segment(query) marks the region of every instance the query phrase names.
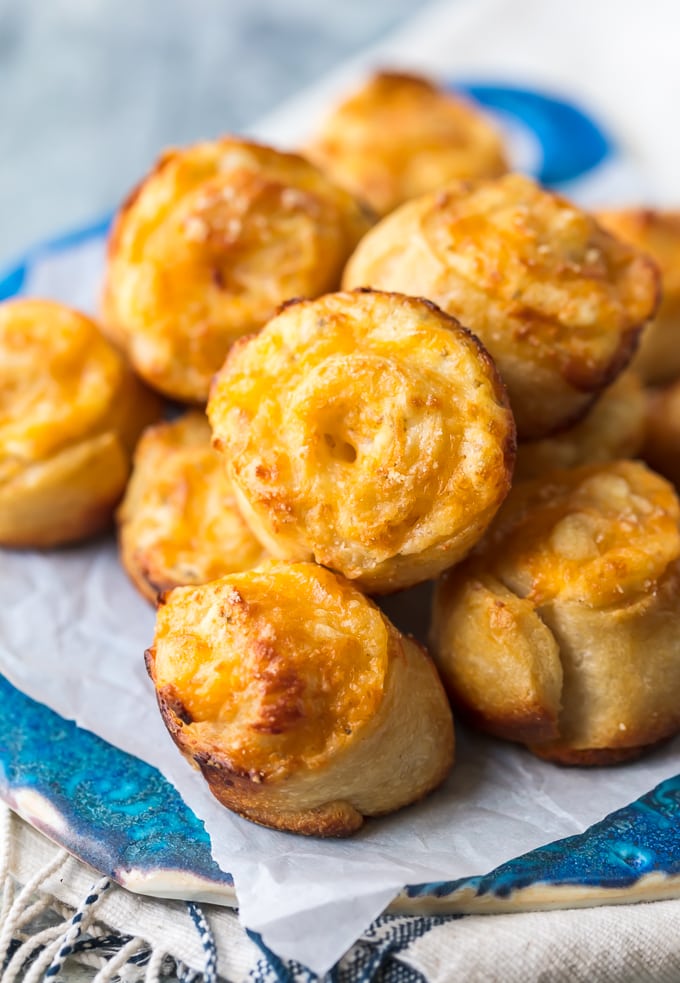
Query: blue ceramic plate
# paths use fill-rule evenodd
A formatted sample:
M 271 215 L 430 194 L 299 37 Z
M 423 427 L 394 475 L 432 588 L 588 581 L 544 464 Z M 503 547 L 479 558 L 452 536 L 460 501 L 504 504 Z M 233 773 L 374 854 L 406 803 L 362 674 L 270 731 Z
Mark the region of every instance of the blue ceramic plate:
M 234 902 L 232 879 L 214 864 L 204 828 L 160 773 L 29 698 L 0 677 L 0 796 L 30 823 L 102 873 L 106 873 L 128 889 L 155 896 L 205 900 L 226 904 Z M 680 776 L 675 776 L 580 835 L 566 838 L 524 855 L 481 877 L 409 886 L 398 896 L 392 910 L 416 912 L 501 911 L 645 900 L 680 896 Z M 483 84 L 466 86 L 469 93 L 531 136 L 535 149 L 533 171 L 547 184 L 561 187 L 598 171 L 612 154 L 612 146 L 599 127 L 576 107 L 550 96 L 513 87 Z M 0 300 L 24 293 L 58 296 L 58 264 L 77 251 L 91 268 L 102 261 L 106 217 L 91 226 L 37 247 L 0 278 Z M 94 296 L 71 294 L 65 299 L 85 309 L 94 305 Z

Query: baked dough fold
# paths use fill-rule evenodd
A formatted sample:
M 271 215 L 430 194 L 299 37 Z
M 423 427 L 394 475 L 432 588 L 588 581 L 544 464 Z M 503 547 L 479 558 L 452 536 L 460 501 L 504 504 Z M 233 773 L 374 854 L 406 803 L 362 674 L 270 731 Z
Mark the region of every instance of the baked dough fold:
M 236 338 L 260 328 L 273 314 L 280 303 L 293 296 L 315 296 L 337 287 L 345 260 L 371 222 L 348 193 L 336 187 L 305 159 L 240 139 L 227 137 L 167 152 L 121 207 L 111 234 L 102 307 L 105 330 L 128 354 L 138 373 L 153 387 L 182 402 L 206 402 L 210 382 Z
M 543 758 L 569 764 L 606 764 L 630 758 L 680 730 L 680 503 L 668 483 L 638 462 L 622 461 L 559 472 L 515 486 L 487 537 L 473 557 L 442 577 L 435 594 L 432 634 L 435 659 L 452 698 L 479 726 L 495 735 L 522 742 Z
M 388 813 L 417 800 L 442 782 L 452 765 L 454 741 L 451 713 L 441 683 L 426 651 L 393 627 L 379 609 L 343 578 L 313 564 L 271 563 L 197 587 L 175 588 L 159 608 L 154 643 L 146 656 L 166 726 L 183 754 L 202 771 L 214 795 L 227 807 L 260 824 L 309 835 L 345 836 L 361 827 L 364 817 Z
M 425 78 L 394 72 L 380 72 L 327 116 L 306 148 L 306 153 L 339 184 L 367 202 L 380 215 L 386 214 L 407 200 L 434 190 L 455 179 L 499 176 L 508 170 L 501 135 L 472 103 L 437 86 Z
M 607 234 L 592 218 L 559 196 L 545 191 L 527 177 L 512 173 L 496 180 L 457 183 L 409 202 L 381 221 L 364 237 L 346 266 L 343 287 L 366 286 L 428 297 L 478 335 L 493 357 L 508 389 L 520 439 L 540 439 L 574 424 L 631 360 L 641 328 L 654 315 L 659 295 L 659 274 L 651 259 Z
M 215 381 L 208 408 L 216 446 L 223 451 L 244 516 L 267 549 L 281 560 L 315 560 L 340 572 L 369 592 L 384 593 L 425 580 L 459 560 L 477 542 L 508 491 L 514 452 L 514 424 L 492 361 L 476 339 L 433 305 L 419 299 L 360 290 L 287 305 L 259 335 L 235 347 Z
M 117 515 L 122 563 L 138 590 L 154 604 L 159 594 L 176 586 L 205 583 L 224 575 L 254 567 L 265 558 L 265 552 L 241 516 L 221 457 L 212 449 L 210 428 L 204 412 L 190 411 L 174 421 L 158 424 L 144 432 L 135 453 L 133 471 Z
M 0 304 L 0 545 L 12 547 L 49 547 L 76 541 L 101 530 L 110 522 L 113 510 L 125 487 L 134 445 L 141 430 L 162 414 L 162 402 L 135 378 L 116 350 L 106 341 L 90 318 L 51 301 L 21 299 Z
M 541 440 L 523 442 L 518 448 L 514 477 L 516 481 L 538 477 L 550 471 L 619 459 L 636 457 L 643 447 L 647 427 L 648 397 L 636 373 L 628 369 L 600 396 L 584 418 L 574 426 L 555 435 Z

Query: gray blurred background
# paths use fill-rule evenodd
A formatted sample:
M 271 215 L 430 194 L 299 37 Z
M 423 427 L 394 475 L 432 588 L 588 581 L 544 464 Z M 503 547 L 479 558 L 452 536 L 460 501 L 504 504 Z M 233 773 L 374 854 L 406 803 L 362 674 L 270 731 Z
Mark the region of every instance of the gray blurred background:
M 37 240 L 85 222 L 115 207 L 164 146 L 185 143 L 244 127 L 424 6 L 412 0 L 0 0 L 0 266 L 4 266 Z

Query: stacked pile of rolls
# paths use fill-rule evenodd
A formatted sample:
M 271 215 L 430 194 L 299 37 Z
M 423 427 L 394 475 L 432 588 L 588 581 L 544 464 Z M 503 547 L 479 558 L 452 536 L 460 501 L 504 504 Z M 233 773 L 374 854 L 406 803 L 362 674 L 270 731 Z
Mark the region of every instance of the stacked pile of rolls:
M 472 725 L 559 764 L 600 765 L 629 760 L 680 730 L 680 506 L 671 483 L 639 460 L 644 456 L 671 480 L 680 479 L 680 360 L 680 222 L 673 215 L 645 212 L 589 214 L 508 168 L 502 139 L 477 109 L 424 79 L 382 72 L 335 110 L 307 143 L 304 157 L 230 137 L 166 153 L 121 207 L 111 231 L 99 327 L 76 312 L 41 301 L 15 301 L 0 308 L 0 539 L 6 547 L 52 547 L 101 531 L 116 510 L 122 563 L 142 595 L 158 606 L 156 632 L 145 658 L 163 719 L 180 751 L 199 769 L 219 802 L 253 822 L 308 835 L 347 836 L 365 820 L 411 804 L 443 783 L 454 761 L 453 710 Z M 429 649 L 396 628 L 373 599 L 435 580 Z

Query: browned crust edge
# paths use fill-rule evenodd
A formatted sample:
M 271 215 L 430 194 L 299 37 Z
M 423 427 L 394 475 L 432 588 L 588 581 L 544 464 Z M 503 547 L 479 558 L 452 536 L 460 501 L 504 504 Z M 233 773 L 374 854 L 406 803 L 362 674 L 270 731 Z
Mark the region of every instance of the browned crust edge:
M 670 736 L 647 744 L 630 747 L 592 748 L 573 748 L 557 743 L 553 745 L 531 744 L 526 746 L 532 753 L 543 760 L 565 766 L 588 767 L 609 766 L 623 763 L 634 760 L 651 751 L 670 738 Z
M 312 809 L 296 811 L 287 811 L 269 807 L 265 801 L 255 801 L 258 795 L 266 798 L 266 786 L 263 780 L 254 781 L 256 776 L 239 774 L 231 770 L 225 761 L 196 753 L 193 758 L 207 782 L 211 792 L 220 803 L 244 818 L 266 827 L 307 836 L 327 837 L 346 837 L 357 831 L 363 824 L 365 818 L 349 803 L 342 800 L 333 801 Z
M 150 564 L 145 561 L 143 552 L 135 549 L 131 550 L 126 549 L 124 545 L 124 524 L 119 527 L 118 543 L 119 557 L 124 570 L 141 596 L 155 607 L 159 607 L 161 595 L 177 586 L 185 586 L 178 582 L 167 580 L 159 581 L 152 577 Z
M 272 808 L 267 802 L 267 782 L 260 772 L 245 773 L 233 769 L 225 758 L 212 753 L 195 751 L 185 737 L 183 725 L 192 719 L 169 686 L 163 690 L 155 687 L 160 713 L 171 737 L 184 756 L 201 771 L 212 793 L 221 804 L 244 818 L 266 827 L 308 836 L 329 837 L 347 837 L 363 826 L 364 818 L 351 804 L 342 800 L 333 801 L 312 809 L 287 811 L 277 807 Z M 155 686 L 155 649 L 151 646 L 145 653 L 146 668 Z
M 470 704 L 444 679 L 445 687 L 457 717 L 473 728 L 500 739 L 527 745 L 541 744 L 559 738 L 558 717 L 543 707 L 534 704 L 516 708 L 514 712 L 502 716 L 498 715 L 492 716 L 484 713 Z

